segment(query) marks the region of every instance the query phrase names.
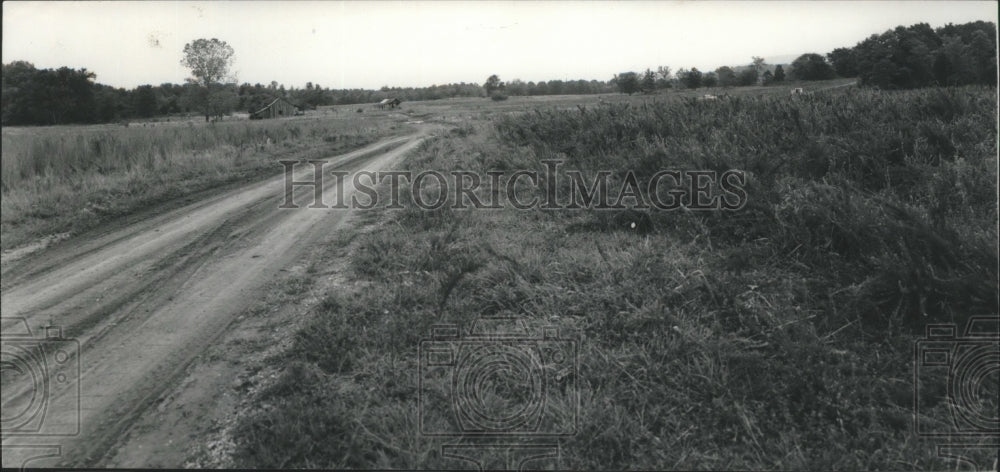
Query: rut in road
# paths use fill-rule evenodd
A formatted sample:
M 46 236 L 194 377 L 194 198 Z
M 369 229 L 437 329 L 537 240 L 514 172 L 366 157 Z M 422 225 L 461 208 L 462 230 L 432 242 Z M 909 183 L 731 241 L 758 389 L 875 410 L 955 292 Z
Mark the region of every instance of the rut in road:
M 284 197 L 284 176 L 279 176 L 124 228 L 39 257 L 12 274 L 4 274 L 4 289 L 0 301 L 6 329 L 23 317 L 36 335 L 49 324 L 62 325 L 64 335 L 80 341 L 79 411 L 62 407 L 46 411 L 45 424 L 69 424 L 79 419 L 79 435 L 45 439 L 46 444 L 58 443 L 62 451 L 59 465 L 97 466 L 137 417 L 171 385 L 171 380 L 222 333 L 255 297 L 254 290 L 291 263 L 312 242 L 347 221 L 350 209 L 306 209 L 314 190 L 304 185 L 295 189 L 298 210 L 278 209 Z M 380 170 L 416 147 L 426 134 L 426 129 L 414 135 L 386 140 L 351 153 L 329 159 L 325 170 Z M 3 385 L 3 407 L 5 411 L 29 400 L 33 389 L 23 384 Z M 39 440 L 4 434 L 4 467 L 21 465 L 7 462 L 14 445 L 35 444 Z M 336 179 L 324 178 L 325 192 L 340 192 L 349 197 L 355 191 L 349 177 L 338 190 Z M 71 387 L 49 392 L 50 404 L 64 406 L 76 393 Z M 297 168 L 295 180 L 312 181 L 312 165 Z

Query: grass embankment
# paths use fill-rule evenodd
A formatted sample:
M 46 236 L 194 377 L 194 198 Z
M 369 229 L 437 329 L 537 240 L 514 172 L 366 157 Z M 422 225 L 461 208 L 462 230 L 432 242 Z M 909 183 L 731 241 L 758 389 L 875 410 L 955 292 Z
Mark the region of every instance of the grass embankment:
M 192 123 L 149 127 L 123 127 L 101 126 L 85 127 L 5 128 L 3 132 L 2 179 L 2 249 L 13 248 L 37 238 L 66 232 L 79 233 L 109 220 L 168 200 L 237 181 L 248 181 L 281 172 L 277 160 L 285 158 L 317 158 L 358 148 L 397 131 L 398 126 L 391 123 L 319 118 L 249 122 Z
M 432 468 L 453 466 L 436 448 L 446 441 L 422 437 L 418 430 L 418 345 L 436 323 L 470 324 L 479 317 L 516 314 L 533 327 L 555 324 L 577 341 L 578 433 L 562 441 L 562 467 L 573 469 L 942 469 L 932 441 L 916 437 L 912 421 L 914 387 L 922 391 L 921 428 L 947 432 L 951 413 L 944 398 L 945 378 L 924 376 L 913 386 L 913 349 L 927 322 L 964 322 L 968 315 L 997 315 L 996 90 L 965 88 L 886 93 L 843 89 L 804 97 L 743 97 L 717 101 L 683 100 L 636 106 L 615 105 L 523 114 L 467 126 L 427 144 L 404 165 L 417 171 L 541 169 L 540 159 L 563 158 L 567 169 L 611 170 L 616 183 L 630 169 L 642 180 L 660 169 L 742 169 L 748 174 L 746 207 L 736 212 L 648 211 L 650 230 L 642 235 L 617 225 L 618 210 L 420 210 L 404 197 L 404 210 L 383 210 L 366 215 L 373 228 L 354 239 L 350 270 L 355 289 L 330 293 L 287 353 L 274 360 L 282 375 L 259 395 L 260 409 L 243 417 L 236 433 L 238 465 L 256 467 Z M 996 375 L 980 384 L 983 412 L 995 407 Z M 556 401 L 545 407 L 569 410 Z

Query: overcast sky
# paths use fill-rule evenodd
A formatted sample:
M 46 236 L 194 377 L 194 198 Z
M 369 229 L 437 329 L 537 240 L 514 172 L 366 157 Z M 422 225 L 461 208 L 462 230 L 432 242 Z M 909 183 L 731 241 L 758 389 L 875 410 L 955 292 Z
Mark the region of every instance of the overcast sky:
M 455 82 L 482 82 L 494 72 L 504 80 L 608 79 L 617 72 L 667 66 L 710 70 L 722 65 L 743 65 L 757 55 L 782 63 L 804 52 L 826 53 L 836 47 L 851 46 L 868 36 L 896 26 L 924 22 L 934 27 L 977 20 L 998 22 L 996 2 L 890 2 L 848 1 L 802 2 L 780 1 L 754 2 L 688 1 L 665 2 L 262 2 L 3 2 L 3 63 L 25 59 L 40 68 L 81 67 L 96 73 L 99 83 L 130 88 L 141 84 L 182 83 L 189 72 L 179 64 L 184 44 L 198 38 L 220 38 L 235 48 L 234 72 L 240 82 L 267 83 L 274 80 L 287 86 L 303 87 L 308 80 L 331 88 L 377 88 L 383 86 L 422 86 Z

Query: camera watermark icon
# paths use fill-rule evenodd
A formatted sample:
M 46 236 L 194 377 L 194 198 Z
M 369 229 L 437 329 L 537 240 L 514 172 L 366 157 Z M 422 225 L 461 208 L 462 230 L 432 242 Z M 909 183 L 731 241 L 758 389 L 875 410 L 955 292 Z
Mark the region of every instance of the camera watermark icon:
M 989 471 L 998 471 L 998 456 L 1000 456 L 1000 442 L 986 444 L 953 444 L 937 445 L 936 450 L 937 454 L 940 458 L 952 461 L 956 464 L 954 470 Z
M 559 337 L 558 330 L 552 327 L 543 328 L 541 336 L 532 337 L 518 320 L 509 318 L 477 319 L 467 336 L 461 337 L 457 325 L 439 325 L 433 328 L 432 337 L 420 342 L 419 412 L 421 433 L 430 436 L 566 436 L 576 434 L 579 403 L 577 388 L 577 354 L 575 341 Z M 521 329 L 509 330 L 511 321 Z
M 931 324 L 926 327 L 926 336 L 916 342 L 914 349 L 914 394 L 913 398 L 914 430 L 918 436 L 941 441 L 937 448 L 939 457 L 969 464 L 976 464 L 975 457 L 984 456 L 987 463 L 979 465 L 996 468 L 996 452 L 1000 445 L 1000 316 L 976 316 L 970 318 L 961 334 L 955 324 Z
M 59 327 L 51 326 L 45 327 L 43 336 L 32 335 L 25 318 L 3 318 L 2 345 L 0 349 L 0 384 L 3 392 L 0 419 L 0 431 L 5 437 L 18 436 L 42 437 L 55 436 L 70 436 L 80 433 L 80 396 L 79 383 L 80 377 L 79 344 L 77 340 L 64 338 Z
M 492 470 L 559 470 L 561 448 L 556 444 L 541 445 L 479 444 L 456 444 L 442 446 L 442 457 L 453 459 L 474 465 L 476 469 L 481 471 Z
M 914 393 L 915 431 L 922 437 L 1000 437 L 1000 418 L 998 414 L 997 379 L 1000 375 L 1000 336 L 997 331 L 998 317 L 973 317 L 968 322 L 963 335 L 958 336 L 955 324 L 934 324 L 926 326 L 926 337 L 916 342 L 914 353 Z M 947 402 L 948 417 L 938 421 L 928 422 L 920 419 L 936 417 L 930 409 L 942 402 Z
M 521 320 L 514 318 L 480 318 L 473 323 L 467 335 L 462 336 L 458 325 L 438 325 L 432 328 L 432 336 L 419 342 L 418 428 L 422 435 L 430 437 L 472 439 L 473 443 L 443 445 L 441 455 L 482 465 L 483 461 L 496 463 L 498 450 L 506 454 L 508 467 L 521 467 L 528 461 L 543 459 L 559 461 L 559 444 L 537 442 L 577 434 L 579 402 L 577 345 L 574 340 L 562 337 L 556 327 L 544 327 L 535 335 L 531 335 Z
M 59 437 L 76 436 L 80 431 L 80 373 L 79 344 L 77 340 L 64 338 L 59 327 L 47 326 L 37 335 L 32 333 L 25 318 L 0 318 L 0 403 L 0 433 L 6 442 L 2 447 L 4 467 L 24 467 L 28 462 L 59 456 L 62 447 L 44 443 Z

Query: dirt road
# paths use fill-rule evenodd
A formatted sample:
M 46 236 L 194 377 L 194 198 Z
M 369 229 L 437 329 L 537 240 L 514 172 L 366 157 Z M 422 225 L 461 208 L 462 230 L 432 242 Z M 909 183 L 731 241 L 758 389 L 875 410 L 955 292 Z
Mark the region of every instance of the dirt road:
M 295 200 L 300 209 L 278 209 L 284 198 L 285 178 L 279 176 L 99 234 L 73 239 L 4 268 L 1 304 L 4 331 L 3 434 L 3 467 L 17 467 L 30 457 L 40 457 L 28 466 L 100 466 L 136 419 L 173 385 L 188 364 L 230 327 L 239 312 L 255 299 L 255 290 L 303 254 L 310 245 L 347 220 L 351 210 L 305 208 L 312 200 L 312 188 L 296 187 Z M 382 170 L 418 145 L 430 130 L 426 127 L 412 135 L 384 140 L 349 154 L 328 158 L 325 203 L 332 203 L 333 191 L 349 197 L 355 190 L 348 178 L 338 190 L 329 170 Z M 47 326 L 61 326 L 63 337 L 79 342 L 45 339 Z M 312 166 L 298 165 L 295 180 L 312 181 Z M 7 335 L 30 330 L 32 337 L 12 338 Z M 22 353 L 27 361 L 13 363 Z M 47 435 L 21 435 L 29 431 Z

